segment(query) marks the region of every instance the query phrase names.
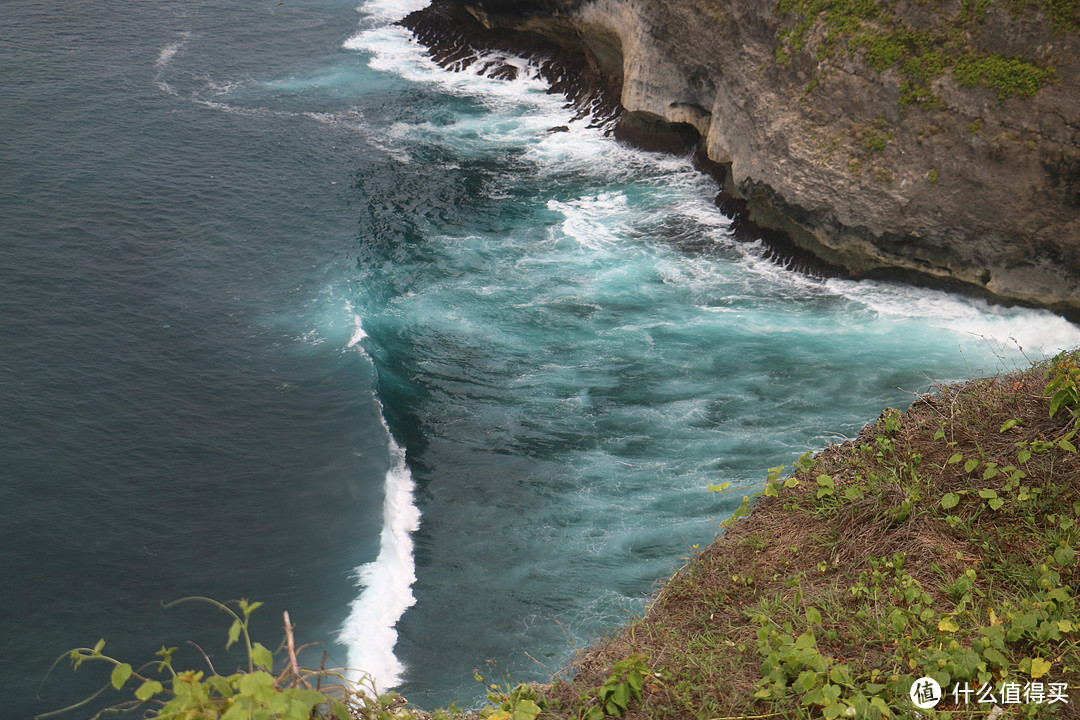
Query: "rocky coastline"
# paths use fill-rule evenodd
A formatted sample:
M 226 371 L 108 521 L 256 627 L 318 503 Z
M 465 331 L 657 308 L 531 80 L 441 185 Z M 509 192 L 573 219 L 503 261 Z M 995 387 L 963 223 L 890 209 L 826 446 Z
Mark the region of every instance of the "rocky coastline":
M 1080 22 L 1075 15 L 1051 15 L 1051 4 L 1022 6 L 997 0 L 974 2 L 900 0 L 892 6 L 807 0 L 685 0 L 663 3 L 652 0 L 438 0 L 401 21 L 444 67 L 460 69 L 481 61 L 484 73 L 505 77 L 516 70 L 498 60 L 498 51 L 533 58 L 554 92 L 564 93 L 580 113 L 625 141 L 653 151 L 696 152 L 700 167 L 716 176 L 722 188 L 718 201 L 747 237 L 762 237 L 783 264 L 817 274 L 894 279 L 980 295 L 1001 303 L 1043 307 L 1080 321 Z M 854 16 L 840 13 L 847 7 L 861 7 Z

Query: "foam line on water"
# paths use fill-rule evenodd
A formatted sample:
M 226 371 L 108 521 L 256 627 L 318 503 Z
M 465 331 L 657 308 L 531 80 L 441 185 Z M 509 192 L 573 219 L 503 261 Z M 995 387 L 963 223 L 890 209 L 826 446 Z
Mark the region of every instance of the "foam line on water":
M 163 79 L 165 71 L 175 55 L 186 45 L 191 36 L 191 31 L 183 31 L 178 34 L 179 40 L 165 46 L 160 50 L 154 65 L 156 72 L 154 80 L 156 86 L 164 92 L 170 95 L 177 95 L 176 90 L 167 82 Z
M 162 48 L 156 61 L 155 66 L 159 71 L 164 70 L 176 54 L 187 42 L 191 35 L 191 31 L 183 31 L 178 34 L 180 38 L 177 42 L 167 45 Z
M 420 513 L 414 502 L 414 483 L 406 464 L 405 450 L 395 443 L 384 419 L 383 426 L 387 434 L 392 464 L 385 477 L 382 527 L 379 552 L 375 560 L 360 566 L 356 571 L 357 586 L 363 589 L 350 606 L 350 612 L 337 638 L 348 648 L 348 663 L 354 681 L 372 685 L 379 691 L 401 685 L 406 668 L 394 653 L 398 634 L 395 626 L 407 609 L 416 603 L 411 588 L 416 579 L 412 535 L 420 526 Z M 354 330 L 346 346 L 366 355 L 360 342 L 366 337 L 360 317 L 354 313 Z
M 393 467 L 387 472 L 379 553 L 376 559 L 359 567 L 356 572 L 357 585 L 364 589 L 351 604 L 349 614 L 339 634 L 339 641 L 348 648 L 348 663 L 356 681 L 369 681 L 379 692 L 402 684 L 405 667 L 393 652 L 398 638 L 396 624 L 407 609 L 416 603 L 411 587 L 416 578 L 411 534 L 419 528 L 420 513 L 413 503 L 414 482 L 406 466 L 404 450 L 390 439 L 390 447 L 394 460 Z
M 831 280 L 826 286 L 848 298 L 864 304 L 880 317 L 902 317 L 908 320 L 918 319 L 929 325 L 984 338 L 996 354 L 1014 354 L 1021 349 L 1030 353 L 1051 355 L 1059 351 L 1080 345 L 1080 328 L 1050 311 L 993 305 L 984 300 L 951 294 L 941 291 L 883 282 Z

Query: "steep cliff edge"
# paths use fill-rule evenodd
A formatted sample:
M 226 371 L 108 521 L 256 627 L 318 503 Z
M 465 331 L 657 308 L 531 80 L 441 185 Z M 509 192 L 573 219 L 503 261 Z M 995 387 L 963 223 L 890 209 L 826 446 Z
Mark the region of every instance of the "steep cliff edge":
M 895 277 L 981 292 L 1000 300 L 1046 306 L 1075 319 L 1080 315 L 1080 12 L 1076 0 L 1043 0 L 1041 5 L 1014 0 L 897 0 L 893 5 L 866 0 L 470 0 L 437 0 L 436 5 L 404 21 L 447 64 L 461 61 L 474 48 L 497 48 L 562 58 L 548 78 L 601 105 L 616 96 L 623 109 L 616 133 L 659 147 L 694 140 L 723 173 L 725 194 L 743 204 L 746 218 L 761 227 L 782 231 L 798 246 L 855 277 Z

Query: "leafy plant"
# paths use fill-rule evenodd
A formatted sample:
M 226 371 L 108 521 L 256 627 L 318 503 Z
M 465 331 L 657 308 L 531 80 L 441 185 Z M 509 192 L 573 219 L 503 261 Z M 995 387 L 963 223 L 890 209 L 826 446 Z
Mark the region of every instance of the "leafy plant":
M 631 699 L 641 702 L 641 693 L 646 677 L 652 676 L 652 672 L 641 655 L 633 655 L 614 664 L 610 675 L 603 684 L 592 691 L 593 701 L 584 707 L 581 716 L 582 720 L 601 720 L 606 716 L 621 716 L 628 710 Z
M 488 698 L 491 704 L 480 711 L 480 717 L 484 720 L 534 720 L 547 706 L 545 698 L 532 685 L 520 684 L 514 688 L 505 692 L 488 692 Z M 494 691 L 498 686 L 491 686 Z
M 1053 417 L 1062 409 L 1068 410 L 1074 418 L 1074 427 L 1080 427 L 1080 414 L 1077 407 L 1080 403 L 1080 369 L 1077 365 L 1075 355 L 1062 354 L 1055 358 L 1054 365 L 1047 371 L 1048 383 L 1045 390 L 1050 399 L 1049 416 Z
M 391 711 L 405 702 L 394 693 L 378 696 L 367 694 L 353 683 L 339 670 L 313 670 L 299 668 L 289 615 L 284 613 L 287 664 L 275 676 L 273 653 L 261 643 L 252 641 L 249 632 L 250 615 L 263 604 L 244 600 L 227 603 L 196 596 L 173 601 L 165 607 L 192 601 L 207 603 L 227 613 L 232 619 L 227 634 L 226 649 L 242 640 L 246 655 L 246 669 L 222 676 L 207 662 L 209 673 L 202 670 L 177 670 L 172 663 L 175 647 L 159 649 L 155 659 L 137 668 L 104 653 L 105 641 L 100 639 L 93 647 L 75 648 L 58 658 L 53 667 L 67 657 L 75 670 L 88 661 L 112 666 L 108 683 L 92 696 L 76 704 L 39 716 L 43 718 L 62 714 L 84 707 L 108 690 L 131 692 L 132 697 L 94 715 L 95 719 L 108 711 L 127 711 L 145 707 L 145 716 L 162 720 L 351 720 L 398 720 Z

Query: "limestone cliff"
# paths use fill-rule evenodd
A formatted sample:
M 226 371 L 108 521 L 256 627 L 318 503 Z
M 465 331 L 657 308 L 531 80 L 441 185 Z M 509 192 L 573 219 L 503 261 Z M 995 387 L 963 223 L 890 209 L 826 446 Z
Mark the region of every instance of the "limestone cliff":
M 1044 305 L 1077 319 L 1080 315 L 1080 9 L 1076 0 L 904 0 L 724 0 L 437 0 L 437 4 L 405 22 L 449 64 L 484 46 L 555 58 L 546 73 L 573 97 L 603 108 L 605 96 L 623 107 L 616 134 L 648 140 L 692 139 L 721 170 L 725 192 L 758 227 L 785 232 L 794 244 L 855 277 L 896 277 L 983 293 L 1004 301 Z

